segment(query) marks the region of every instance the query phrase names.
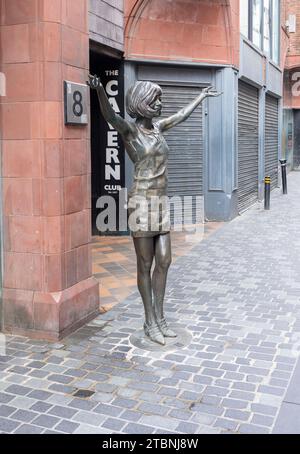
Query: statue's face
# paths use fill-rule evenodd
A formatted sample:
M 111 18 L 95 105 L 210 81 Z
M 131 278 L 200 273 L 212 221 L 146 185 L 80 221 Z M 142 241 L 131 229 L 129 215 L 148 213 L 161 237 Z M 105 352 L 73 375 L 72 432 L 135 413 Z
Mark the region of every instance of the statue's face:
M 160 93 L 159 95 L 157 95 L 155 99 L 150 105 L 151 109 L 153 109 L 154 112 L 153 117 L 159 117 L 161 115 L 162 107 L 162 101 Z

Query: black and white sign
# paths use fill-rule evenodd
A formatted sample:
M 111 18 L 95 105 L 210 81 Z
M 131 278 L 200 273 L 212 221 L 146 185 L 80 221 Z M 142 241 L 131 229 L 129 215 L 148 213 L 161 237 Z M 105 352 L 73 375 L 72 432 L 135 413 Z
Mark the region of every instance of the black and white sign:
M 64 81 L 65 110 L 65 125 L 88 125 L 87 105 L 88 93 L 88 89 L 87 85 L 75 83 L 68 81 Z

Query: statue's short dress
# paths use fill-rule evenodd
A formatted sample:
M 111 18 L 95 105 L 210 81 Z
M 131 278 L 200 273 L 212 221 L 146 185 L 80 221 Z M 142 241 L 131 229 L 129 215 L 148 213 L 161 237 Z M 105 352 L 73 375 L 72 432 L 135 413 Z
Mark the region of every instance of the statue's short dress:
M 167 188 L 168 182 L 167 169 L 169 148 L 159 128 L 159 121 L 153 125 L 153 130 L 148 130 L 135 124 L 136 129 L 136 133 L 133 138 L 125 142 L 126 149 L 135 166 L 134 175 L 134 182 L 131 190 L 128 196 L 128 215 L 129 227 L 133 237 L 153 237 L 160 234 L 166 234 L 170 232 L 170 220 L 167 197 Z

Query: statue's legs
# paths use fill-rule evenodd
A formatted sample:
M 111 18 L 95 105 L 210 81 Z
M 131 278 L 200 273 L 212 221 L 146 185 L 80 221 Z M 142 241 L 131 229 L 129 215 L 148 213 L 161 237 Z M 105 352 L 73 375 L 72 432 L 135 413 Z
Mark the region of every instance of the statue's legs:
M 154 257 L 154 251 L 155 241 L 153 237 L 143 237 L 139 238 L 134 238 L 134 244 L 137 257 L 137 278 L 138 288 L 142 298 L 145 312 L 145 319 L 144 330 L 146 335 L 154 342 L 164 345 L 165 343 L 164 337 L 157 324 L 152 301 L 151 269 Z
M 172 260 L 171 249 L 171 241 L 170 234 L 165 234 L 163 235 L 159 235 L 154 238 L 155 267 L 152 279 L 154 299 L 154 308 L 157 319 L 161 319 L 164 317 L 163 304 L 165 293 L 167 278 L 168 270 L 170 266 Z
M 166 322 L 164 315 L 164 300 L 168 270 L 172 261 L 171 244 L 171 238 L 170 233 L 159 235 L 155 238 L 154 248 L 155 254 L 155 267 L 152 278 L 152 282 L 154 298 L 154 310 L 158 326 L 165 337 L 177 337 L 176 333 L 170 329 Z
M 151 269 L 154 257 L 154 238 L 140 237 L 142 238 L 134 238 L 134 243 L 137 259 L 137 282 L 139 291 L 142 297 L 143 302 L 145 311 L 145 320 L 147 325 L 155 324 L 155 317 L 152 305 L 152 297 L 151 274 Z
M 164 300 L 168 270 L 171 263 L 171 243 L 170 234 L 163 234 L 148 238 L 149 237 L 134 238 L 134 244 L 137 257 L 137 279 L 139 291 L 142 297 L 145 313 L 145 323 L 144 327 L 146 335 L 153 341 L 165 345 L 164 337 L 176 337 L 176 334 L 168 326 L 165 320 L 163 304 Z M 155 256 L 155 267 L 151 280 L 151 268 Z M 152 301 L 152 289 L 154 297 L 154 304 Z

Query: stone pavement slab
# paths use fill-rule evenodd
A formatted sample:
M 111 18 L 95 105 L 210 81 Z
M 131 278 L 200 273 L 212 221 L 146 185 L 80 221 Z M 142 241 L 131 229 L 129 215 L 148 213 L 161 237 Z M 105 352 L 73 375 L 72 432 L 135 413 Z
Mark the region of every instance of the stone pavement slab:
M 184 343 L 168 341 L 164 348 L 148 348 L 146 344 L 136 345 L 137 333 L 142 329 L 143 308 L 137 291 L 107 312 L 58 344 L 31 340 L 18 336 L 7 336 L 6 356 L 0 356 L 0 431 L 6 433 L 109 433 L 132 434 L 191 433 L 195 434 L 296 432 L 300 433 L 299 394 L 296 388 L 299 378 L 299 365 L 294 375 L 300 352 L 300 250 L 300 172 L 289 175 L 289 194 L 283 197 L 279 191 L 272 192 L 271 211 L 264 211 L 262 204 L 257 204 L 241 216 L 217 230 L 191 249 L 188 254 L 177 259 L 170 269 L 166 299 L 166 315 L 173 329 L 188 333 Z

